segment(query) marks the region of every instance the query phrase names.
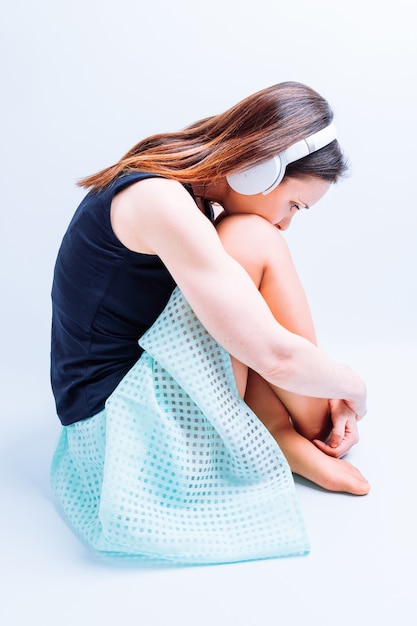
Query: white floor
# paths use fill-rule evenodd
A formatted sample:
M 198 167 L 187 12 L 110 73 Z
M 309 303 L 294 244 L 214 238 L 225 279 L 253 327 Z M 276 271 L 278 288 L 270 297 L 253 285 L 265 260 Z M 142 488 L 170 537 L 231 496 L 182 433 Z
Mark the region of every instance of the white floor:
M 48 468 L 58 429 L 48 386 L 41 371 L 29 378 L 29 396 L 21 398 L 14 390 L 13 375 L 8 375 L 8 396 L 14 399 L 8 404 L 0 447 L 0 484 L 2 513 L 0 517 L 0 623 L 9 626 L 38 623 L 44 626 L 130 623 L 151 626 L 170 624 L 257 626 L 261 624 L 310 625 L 376 625 L 415 626 L 417 622 L 416 580 L 414 567 L 416 562 L 414 452 L 417 431 L 413 388 L 415 363 L 412 345 L 381 346 L 343 347 L 345 355 L 354 354 L 369 385 L 369 414 L 361 424 L 361 441 L 348 458 L 359 467 L 372 483 L 371 493 L 363 498 L 327 493 L 297 478 L 297 490 L 310 534 L 313 551 L 306 557 L 221 566 L 179 568 L 124 562 L 92 554 L 75 538 L 54 507 L 48 484 Z M 37 397 L 37 413 L 29 413 L 30 397 Z

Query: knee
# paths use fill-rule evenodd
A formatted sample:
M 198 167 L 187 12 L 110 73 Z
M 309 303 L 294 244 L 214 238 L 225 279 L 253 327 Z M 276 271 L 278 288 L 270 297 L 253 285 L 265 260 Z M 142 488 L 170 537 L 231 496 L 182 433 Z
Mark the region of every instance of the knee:
M 224 215 L 216 226 L 217 231 L 222 238 L 229 231 L 244 237 L 249 238 L 255 242 L 253 243 L 266 241 L 281 242 L 286 247 L 285 240 L 280 230 L 265 219 L 255 214 L 235 214 L 231 215 Z
M 277 228 L 260 216 L 252 214 L 226 215 L 216 227 L 224 248 L 247 269 L 249 265 L 266 269 L 271 263 L 271 258 L 275 262 L 278 257 L 289 257 L 290 253 L 286 242 L 282 234 Z
M 283 239 L 278 230 L 262 218 L 256 215 L 239 214 L 224 217 L 216 227 L 223 246 L 227 253 L 235 259 L 244 268 L 258 288 L 260 287 L 264 274 L 270 263 L 270 252 L 273 248 L 272 239 L 277 246 L 276 242 Z

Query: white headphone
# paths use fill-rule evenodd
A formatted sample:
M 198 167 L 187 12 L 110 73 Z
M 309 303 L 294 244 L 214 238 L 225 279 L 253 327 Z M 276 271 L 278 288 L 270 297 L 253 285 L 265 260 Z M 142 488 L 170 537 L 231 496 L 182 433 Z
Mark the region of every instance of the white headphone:
M 255 195 L 261 193 L 265 195 L 269 193 L 278 186 L 284 177 L 285 171 L 287 165 L 304 157 L 324 147 L 332 142 L 336 137 L 336 129 L 333 123 L 306 138 L 297 142 L 276 156 L 256 166 L 226 176 L 227 182 L 234 191 L 244 195 Z

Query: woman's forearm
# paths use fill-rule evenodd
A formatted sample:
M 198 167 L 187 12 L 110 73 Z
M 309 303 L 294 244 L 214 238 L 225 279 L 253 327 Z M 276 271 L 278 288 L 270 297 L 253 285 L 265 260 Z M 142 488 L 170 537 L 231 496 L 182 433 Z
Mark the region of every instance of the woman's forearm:
M 355 407 L 355 411 L 360 418 L 366 413 L 366 387 L 360 376 L 347 365 L 336 363 L 319 348 L 299 336 L 293 335 L 285 343 L 285 350 L 281 339 L 276 349 L 275 366 L 271 369 L 257 372 L 270 383 L 285 390 L 305 396 L 345 400 Z

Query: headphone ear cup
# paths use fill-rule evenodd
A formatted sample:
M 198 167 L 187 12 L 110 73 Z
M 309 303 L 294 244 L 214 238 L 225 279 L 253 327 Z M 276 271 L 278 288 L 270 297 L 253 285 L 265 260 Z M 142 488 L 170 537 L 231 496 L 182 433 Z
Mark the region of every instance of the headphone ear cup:
M 285 166 L 283 165 L 280 157 L 277 156 L 258 165 L 243 171 L 237 172 L 233 174 L 227 175 L 226 179 L 231 188 L 238 193 L 245 195 L 254 195 L 267 192 L 272 187 L 276 187 L 282 179 L 285 172 Z

